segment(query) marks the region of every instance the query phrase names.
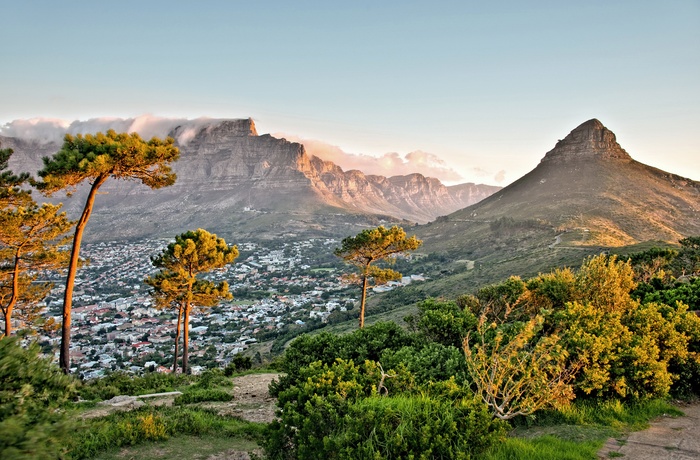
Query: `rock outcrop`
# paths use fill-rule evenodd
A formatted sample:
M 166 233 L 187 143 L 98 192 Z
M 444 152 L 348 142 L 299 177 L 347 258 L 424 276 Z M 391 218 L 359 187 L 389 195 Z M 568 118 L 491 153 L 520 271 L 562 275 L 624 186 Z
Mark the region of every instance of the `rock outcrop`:
M 545 154 L 541 162 L 561 160 L 576 160 L 588 158 L 611 159 L 632 160 L 629 154 L 617 143 L 615 134 L 604 126 L 598 119 L 592 119 L 583 123 L 573 130 L 562 140 L 558 141 L 554 148 Z

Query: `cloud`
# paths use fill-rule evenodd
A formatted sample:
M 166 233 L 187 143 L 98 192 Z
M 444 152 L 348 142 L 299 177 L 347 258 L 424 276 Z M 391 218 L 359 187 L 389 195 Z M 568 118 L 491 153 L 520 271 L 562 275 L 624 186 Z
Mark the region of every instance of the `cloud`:
M 500 170 L 495 174 L 494 179 L 497 183 L 500 183 L 504 181 L 506 176 L 506 171 L 504 170 Z
M 333 162 L 345 170 L 360 170 L 366 174 L 387 176 L 405 175 L 417 173 L 436 178 L 444 182 L 455 182 L 462 181 L 463 177 L 453 169 L 443 160 L 434 154 L 418 150 L 408 153 L 403 156 L 396 152 L 390 152 L 378 157 L 362 154 L 345 153 L 341 148 L 318 140 L 304 139 L 295 136 L 283 134 L 275 134 L 276 137 L 283 137 L 290 141 L 303 144 L 308 154 L 316 156 L 324 160 Z
M 187 144 L 200 128 L 222 120 L 203 117 L 195 119 L 177 118 L 166 118 L 149 115 L 143 115 L 138 117 L 125 119 L 110 117 L 93 118 L 84 121 L 78 120 L 70 122 L 63 120 L 44 118 L 36 118 L 25 120 L 15 120 L 0 126 L 0 135 L 38 141 L 43 143 L 54 142 L 61 142 L 66 133 L 74 135 L 101 132 L 113 129 L 118 132 L 137 132 L 141 137 L 148 139 L 154 137 L 166 137 L 175 127 L 181 127 L 177 139 L 180 144 Z

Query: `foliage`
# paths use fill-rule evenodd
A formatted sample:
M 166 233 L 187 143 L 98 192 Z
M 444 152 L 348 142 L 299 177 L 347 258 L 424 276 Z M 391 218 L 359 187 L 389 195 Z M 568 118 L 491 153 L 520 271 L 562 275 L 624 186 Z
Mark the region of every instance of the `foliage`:
M 167 438 L 180 435 L 190 435 L 199 436 L 211 434 L 227 437 L 241 436 L 251 439 L 259 439 L 262 433 L 262 425 L 218 415 L 209 410 L 189 407 L 179 407 L 175 408 L 162 406 L 154 407 L 146 406 L 129 412 L 117 412 L 98 419 L 83 420 L 80 426 L 67 441 L 71 448 L 71 457 L 77 460 L 91 458 L 106 450 L 140 444 L 144 442 Z
M 134 396 L 139 395 L 174 391 L 179 387 L 190 383 L 195 377 L 185 375 L 153 372 L 138 376 L 131 375 L 124 372 L 114 372 L 104 377 L 96 379 L 88 380 L 78 387 L 79 394 L 82 399 L 89 400 L 107 400 L 119 395 L 130 395 Z
M 35 344 L 24 350 L 16 338 L 5 338 L 0 341 L 0 414 L 0 459 L 46 459 L 63 458 L 65 454 L 63 439 L 72 428 L 72 422 L 67 418 L 62 406 L 75 395 L 75 383 L 73 379 L 65 375 L 47 359 L 39 357 L 39 347 Z
M 67 373 L 70 369 L 70 339 L 72 296 L 78 265 L 80 248 L 83 234 L 92 211 L 97 192 L 103 183 L 109 178 L 124 180 L 136 180 L 153 189 L 174 184 L 176 176 L 168 165 L 179 158 L 179 150 L 175 147 L 173 138 L 168 138 L 164 141 L 154 137 L 148 142 L 143 141 L 138 134 L 117 133 L 110 129 L 106 134 L 65 136 L 61 149 L 51 158 L 43 158 L 44 168 L 37 173 L 43 179 L 34 185 L 48 196 L 65 189 L 69 196 L 81 182 L 87 181 L 91 184 L 82 214 L 76 224 L 67 275 L 63 306 L 61 347 L 59 361 L 61 368 Z
M 47 295 L 52 286 L 52 283 L 36 283 L 39 271 L 60 268 L 67 259 L 67 252 L 61 248 L 69 241 L 62 236 L 74 225 L 66 217 L 65 213 L 59 213 L 61 205 L 43 204 L 39 206 L 30 199 L 27 204 L 0 209 L 0 305 L 5 321 L 5 336 L 10 336 L 13 310 L 18 307 L 21 319 L 29 325 L 35 322 L 39 316 L 37 302 Z
M 432 382 L 446 381 L 453 377 L 460 382 L 468 381 L 467 367 L 462 350 L 451 345 L 447 346 L 432 341 L 423 346 L 417 345 L 403 347 L 397 350 L 388 349 L 383 352 L 380 361 L 385 368 L 396 368 L 402 365 L 406 367 L 408 371 L 412 373 L 417 383 L 422 385 Z
M 335 249 L 334 254 L 356 268 L 359 273 L 359 281 L 362 287 L 359 327 L 364 328 L 364 322 L 366 299 L 366 293 L 370 278 L 374 281 L 375 285 L 380 285 L 392 280 L 401 279 L 400 273 L 388 268 L 381 268 L 371 264 L 386 259 L 391 260 L 400 254 L 417 249 L 423 243 L 414 236 L 407 238 L 404 230 L 400 227 L 394 226 L 389 229 L 381 226 L 376 228 L 364 230 L 354 237 L 347 237 L 341 243 L 341 247 Z
M 414 382 L 413 376 L 401 366 L 386 373 L 378 363 L 371 361 L 356 366 L 352 361 L 338 360 L 331 365 L 317 362 L 303 368 L 297 384 L 289 387 L 279 394 L 279 421 L 271 423 L 265 443 L 266 453 L 273 459 L 310 458 L 469 458 L 470 453 L 481 451 L 503 435 L 502 424 L 494 422 L 483 404 L 474 400 L 471 394 L 460 387 L 452 380 L 419 388 Z
M 700 331 L 700 321 L 680 303 L 673 307 L 655 303 L 640 304 L 629 293 L 635 286 L 633 273 L 629 263 L 618 261 L 613 257 L 600 256 L 586 261 L 577 277 L 576 300 L 567 303 L 564 310 L 553 315 L 551 320 L 565 331 L 562 337 L 563 342 L 573 357 L 583 365 L 576 383 L 578 389 L 582 394 L 603 397 L 645 398 L 663 396 L 669 393 L 673 383 L 679 376 L 673 373 L 673 369 L 697 362 L 697 356 L 690 352 Z
M 477 324 L 477 318 L 469 309 L 459 306 L 457 302 L 451 301 L 441 301 L 433 299 L 428 299 L 418 304 L 418 317 L 409 317 L 405 319 L 413 329 L 430 341 L 439 343 L 446 346 L 460 347 L 464 338 Z
M 363 329 L 357 330 L 349 334 L 338 336 L 323 332 L 316 335 L 302 335 L 291 343 L 280 363 L 280 370 L 286 374 L 280 378 L 278 382 L 271 385 L 271 392 L 274 397 L 284 389 L 299 382 L 302 378 L 305 367 L 317 361 L 329 365 L 333 364 L 337 358 L 356 362 L 373 361 L 379 361 L 386 350 L 398 350 L 403 347 L 417 344 L 417 338 L 394 323 L 378 323 Z
M 7 169 L 10 157 L 13 153 L 12 149 L 0 149 L 0 210 L 8 207 L 25 205 L 31 199 L 30 192 L 19 188 L 30 179 L 29 173 L 22 173 L 18 175 Z
M 181 325 L 183 333 L 183 352 L 182 369 L 185 374 L 188 369 L 188 347 L 189 319 L 193 307 L 211 307 L 223 300 L 232 299 L 228 287 L 228 283 L 224 281 L 218 284 L 198 277 L 202 274 L 232 263 L 239 253 L 236 246 L 229 247 L 223 239 L 203 229 L 189 231 L 177 236 L 159 256 L 153 258 L 152 264 L 161 270 L 143 281 L 154 289 L 151 293 L 157 308 L 177 308 L 177 319 L 173 372 L 177 371 L 178 347 Z
M 504 426 L 494 421 L 484 406 L 469 398 L 462 398 L 454 401 L 421 395 L 411 396 L 373 397 L 362 399 L 351 405 L 343 421 L 342 432 L 330 438 L 325 446 L 326 456 L 335 457 L 331 454 L 337 451 L 337 458 L 344 459 L 371 458 L 459 459 L 473 458 L 502 439 L 505 432 Z
M 524 324 L 515 333 L 504 326 L 499 328 L 495 323 L 487 325 L 483 316 L 475 332 L 478 337 L 475 344 L 470 344 L 469 336 L 464 339 L 464 350 L 469 374 L 476 389 L 476 394 L 490 409 L 495 417 L 505 420 L 518 416 L 529 415 L 544 407 L 551 406 L 560 406 L 569 402 L 575 397 L 571 383 L 576 371 L 576 366 L 567 366 L 568 353 L 559 343 L 559 337 L 555 335 L 537 336 L 543 324 L 542 317 L 536 317 Z
M 252 365 L 252 361 L 250 357 L 244 356 L 239 353 L 234 355 L 231 361 L 224 369 L 224 375 L 231 377 L 235 372 L 240 372 L 251 369 Z

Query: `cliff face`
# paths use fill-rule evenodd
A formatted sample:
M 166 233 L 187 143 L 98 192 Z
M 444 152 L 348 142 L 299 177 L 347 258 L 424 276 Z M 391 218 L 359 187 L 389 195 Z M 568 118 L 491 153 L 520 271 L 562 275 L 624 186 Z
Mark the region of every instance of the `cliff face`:
M 303 145 L 267 135 L 258 136 L 253 120 L 217 121 L 203 127 L 178 126 L 169 133 L 178 142 L 181 152 L 180 160 L 172 165 L 178 179 L 173 186 L 154 191 L 134 182 L 108 181 L 100 190 L 106 193 L 98 198 L 90 225 L 92 236 L 107 232 L 114 238 L 149 236 L 166 236 L 192 228 L 203 227 L 223 234 L 278 235 L 302 232 L 310 228 L 320 233 L 347 235 L 352 229 L 376 224 L 378 218 L 396 221 L 425 222 L 469 205 L 493 192 L 494 188 L 471 185 L 477 192 L 466 194 L 458 188 L 446 187 L 437 180 L 417 174 L 387 178 L 367 175 L 359 171 L 344 171 L 335 164 L 307 155 Z M 10 138 L 0 138 L 1 146 L 15 149 L 10 165 L 14 171 L 36 171 L 41 168 L 41 157 L 51 155 L 59 150 L 59 144 L 41 144 Z M 75 198 L 55 197 L 52 201 L 63 201 L 70 215 L 77 216 L 83 203 L 79 190 Z

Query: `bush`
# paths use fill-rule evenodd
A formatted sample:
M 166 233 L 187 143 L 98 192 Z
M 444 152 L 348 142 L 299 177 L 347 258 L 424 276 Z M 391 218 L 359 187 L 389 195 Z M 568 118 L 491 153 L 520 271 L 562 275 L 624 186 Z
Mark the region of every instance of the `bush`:
M 378 361 L 385 350 L 398 350 L 405 346 L 416 345 L 419 341 L 418 337 L 409 333 L 394 323 L 378 323 L 349 334 L 338 336 L 328 333 L 321 333 L 313 336 L 309 335 L 304 335 L 295 340 L 288 348 L 280 364 L 280 370 L 287 374 L 271 385 L 270 389 L 273 396 L 277 396 L 282 391 L 299 382 L 304 368 L 317 361 L 327 365 L 333 364 L 338 358 L 344 360 L 351 360 L 355 362 Z
M 414 346 L 404 347 L 396 351 L 388 349 L 381 356 L 381 363 L 386 369 L 396 368 L 403 364 L 413 376 L 418 384 L 424 384 L 447 380 L 453 376 L 459 381 L 467 381 L 467 367 L 463 351 L 453 346 L 448 346 L 432 342 L 422 347 Z
M 340 428 L 343 418 L 348 412 L 349 405 L 362 398 L 379 394 L 382 382 L 388 394 L 415 389 L 412 377 L 405 369 L 387 372 L 385 379 L 382 369 L 376 362 L 369 361 L 357 366 L 351 361 L 339 359 L 330 366 L 319 361 L 300 369 L 297 382 L 282 390 L 278 395 L 279 419 L 270 424 L 264 446 L 267 453 L 272 459 L 325 458 L 328 454 L 324 447 L 326 438 L 336 433 Z
M 124 372 L 114 372 L 102 378 L 95 379 L 84 382 L 79 388 L 80 397 L 87 400 L 107 400 L 119 395 L 130 395 L 134 396 L 152 393 L 157 393 L 173 391 L 179 386 L 189 383 L 194 377 L 182 374 L 156 373 L 148 373 L 142 376 L 136 376 L 128 374 Z
M 325 443 L 326 457 L 336 452 L 339 459 L 376 458 L 455 459 L 468 459 L 483 452 L 505 436 L 505 424 L 493 420 L 484 406 L 466 398 L 455 401 L 431 398 L 427 396 L 398 396 L 394 397 L 372 397 L 363 399 L 351 405 L 338 433 Z
M 453 301 L 440 301 L 433 299 L 429 299 L 418 304 L 419 313 L 417 318 L 410 317 L 406 318 L 415 330 L 429 341 L 439 343 L 445 346 L 461 347 L 463 338 L 476 326 L 477 318 L 468 308 L 462 307 Z
M 228 377 L 232 376 L 235 373 L 240 372 L 251 369 L 252 365 L 252 361 L 250 357 L 246 357 L 239 354 L 235 354 L 231 361 L 224 369 L 224 375 Z
M 22 348 L 16 338 L 2 338 L 0 342 L 0 427 L 0 459 L 50 459 L 61 458 L 65 453 L 63 440 L 72 428 L 72 423 L 66 417 L 62 408 L 69 399 L 75 396 L 75 381 L 46 359 L 40 358 L 38 345 L 34 344 L 27 349 Z

